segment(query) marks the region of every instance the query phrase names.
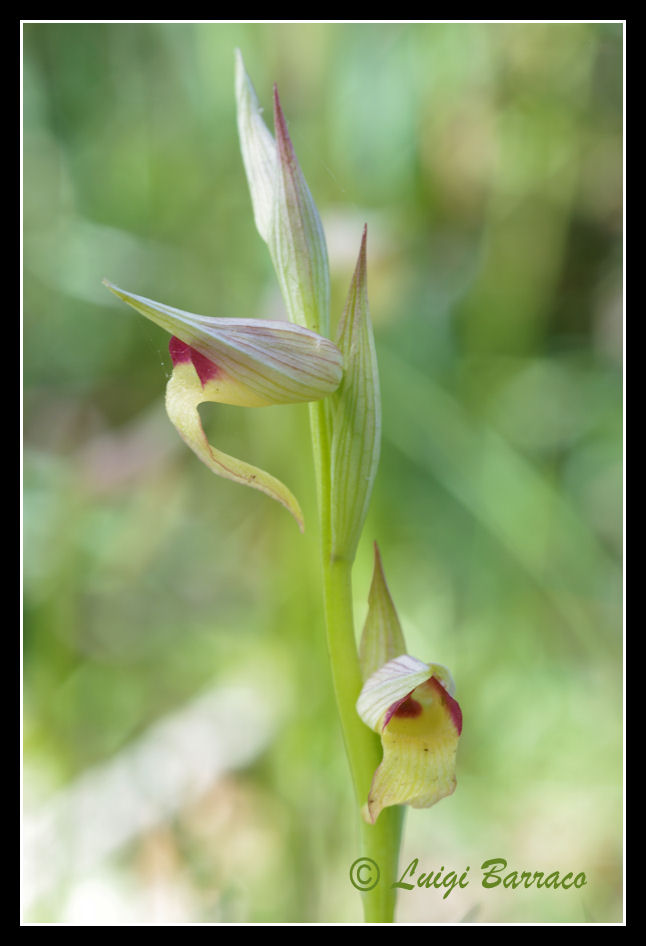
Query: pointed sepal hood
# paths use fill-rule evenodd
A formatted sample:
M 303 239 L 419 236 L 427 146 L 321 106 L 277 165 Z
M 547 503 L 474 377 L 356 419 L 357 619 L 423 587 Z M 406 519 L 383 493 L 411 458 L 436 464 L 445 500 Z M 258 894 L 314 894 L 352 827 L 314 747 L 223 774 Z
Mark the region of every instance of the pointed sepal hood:
M 317 400 L 330 394 L 338 388 L 343 372 L 343 356 L 330 340 L 309 330 L 287 322 L 256 319 L 232 319 L 208 317 L 178 309 L 122 289 L 104 279 L 104 284 L 116 295 L 140 313 L 201 354 L 218 368 L 218 397 L 213 399 L 225 403 L 243 406 L 260 406 Z
M 406 653 L 406 647 L 402 628 L 385 577 L 379 547 L 375 541 L 374 546 L 374 557 L 373 576 L 368 599 L 368 611 L 361 638 L 359 650 L 359 657 L 362 676 L 365 681 L 382 666 L 391 660 Z

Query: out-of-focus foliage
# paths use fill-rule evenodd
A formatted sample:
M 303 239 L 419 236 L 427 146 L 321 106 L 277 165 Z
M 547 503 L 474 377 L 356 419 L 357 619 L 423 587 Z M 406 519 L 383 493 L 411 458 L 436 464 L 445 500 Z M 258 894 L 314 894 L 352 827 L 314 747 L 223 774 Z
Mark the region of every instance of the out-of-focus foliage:
M 622 26 L 617 24 L 25 24 L 24 28 L 24 756 L 27 919 L 36 922 L 344 921 L 360 919 L 360 901 L 347 876 L 357 850 L 357 822 L 331 690 L 321 613 L 314 494 L 306 408 L 202 408 L 214 442 L 283 478 L 303 503 L 305 537 L 277 503 L 216 478 L 183 446 L 164 414 L 163 393 L 170 366 L 165 334 L 117 303 L 101 284 L 103 276 L 167 304 L 209 315 L 281 317 L 282 308 L 266 248 L 256 233 L 237 140 L 233 87 L 234 49 L 239 46 L 266 110 L 276 80 L 297 152 L 328 234 L 333 280 L 333 320 L 340 314 L 365 221 L 368 225 L 368 286 L 380 367 L 384 420 L 381 466 L 355 572 L 357 626 L 364 620 L 375 537 L 412 654 L 452 667 L 464 716 L 456 794 L 431 810 L 409 812 L 401 868 L 417 856 L 422 870 L 472 870 L 467 890 L 401 892 L 399 920 L 427 922 L 617 922 L 621 917 L 621 574 Z M 505 856 L 511 870 L 586 871 L 587 885 L 580 891 L 482 889 L 478 865 Z

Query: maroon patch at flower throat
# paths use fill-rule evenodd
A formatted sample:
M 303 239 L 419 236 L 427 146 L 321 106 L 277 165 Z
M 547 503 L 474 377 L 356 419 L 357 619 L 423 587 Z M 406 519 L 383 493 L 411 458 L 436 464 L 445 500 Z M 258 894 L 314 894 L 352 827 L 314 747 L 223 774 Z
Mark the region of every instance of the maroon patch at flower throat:
M 173 366 L 190 361 L 193 365 L 203 386 L 209 381 L 218 376 L 219 372 L 218 366 L 186 343 L 174 336 L 170 338 L 169 346 L 169 350 Z

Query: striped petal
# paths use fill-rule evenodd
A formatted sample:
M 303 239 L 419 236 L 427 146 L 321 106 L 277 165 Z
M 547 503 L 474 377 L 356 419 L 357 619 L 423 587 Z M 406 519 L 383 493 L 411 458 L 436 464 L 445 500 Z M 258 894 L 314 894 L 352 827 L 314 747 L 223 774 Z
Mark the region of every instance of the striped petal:
M 338 348 L 329 340 L 307 329 L 285 322 L 254 319 L 231 319 L 206 317 L 178 309 L 126 291 L 105 280 L 104 284 L 117 296 L 217 366 L 219 380 L 212 390 L 211 400 L 242 406 L 260 406 L 317 400 L 330 394 L 339 386 L 343 372 L 343 357 Z
M 456 691 L 449 670 L 438 664 L 428 664 L 408 655 L 402 655 L 388 662 L 371 675 L 365 683 L 357 702 L 357 711 L 364 722 L 376 732 L 381 732 L 390 718 L 387 714 L 400 702 L 411 694 L 414 689 L 434 676 L 440 680 L 450 694 Z

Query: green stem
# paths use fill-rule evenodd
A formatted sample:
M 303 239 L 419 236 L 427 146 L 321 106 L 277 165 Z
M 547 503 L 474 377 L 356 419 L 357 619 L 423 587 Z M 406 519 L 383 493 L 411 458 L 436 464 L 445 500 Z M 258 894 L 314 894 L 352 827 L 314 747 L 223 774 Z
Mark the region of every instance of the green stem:
M 321 544 L 324 600 L 328 646 L 337 705 L 354 787 L 358 813 L 366 801 L 374 773 L 382 758 L 380 738 L 362 722 L 354 708 L 363 683 L 355 638 L 351 578 L 352 562 L 346 559 L 333 558 L 331 553 L 330 514 L 330 455 L 325 404 L 320 401 L 310 405 L 310 417 L 315 460 L 321 529 Z M 397 878 L 398 857 L 403 819 L 403 807 L 390 807 L 382 811 L 375 825 L 368 824 L 360 817 L 361 856 L 372 860 L 379 866 L 380 881 L 372 890 L 362 893 L 365 922 L 390 924 L 394 919 L 396 892 L 391 886 Z

